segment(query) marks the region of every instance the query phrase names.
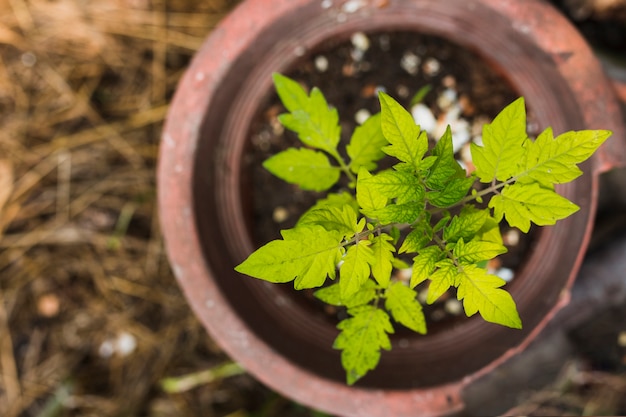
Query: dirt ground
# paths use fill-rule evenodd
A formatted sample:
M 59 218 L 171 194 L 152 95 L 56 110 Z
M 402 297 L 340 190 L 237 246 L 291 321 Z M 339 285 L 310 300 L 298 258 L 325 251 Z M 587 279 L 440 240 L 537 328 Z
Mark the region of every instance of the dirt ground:
M 193 54 L 208 33 L 238 1 L 232 0 L 0 0 L 0 415 L 5 417 L 110 416 L 187 416 L 220 417 L 322 416 L 269 391 L 229 360 L 199 324 L 184 299 L 169 268 L 158 225 L 154 175 L 162 124 L 176 84 Z M 618 359 L 622 365 L 601 368 L 582 356 L 547 390 L 526 395 L 520 409 L 527 415 L 572 415 L 615 414 L 626 411 L 626 357 Z M 585 18 L 626 18 L 626 1 L 563 1 L 568 10 L 582 10 Z M 618 342 L 626 346 L 626 332 Z

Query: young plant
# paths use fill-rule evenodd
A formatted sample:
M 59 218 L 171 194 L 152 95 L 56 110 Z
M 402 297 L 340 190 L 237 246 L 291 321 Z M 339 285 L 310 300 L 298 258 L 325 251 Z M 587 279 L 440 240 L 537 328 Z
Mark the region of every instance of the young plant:
M 387 94 L 379 93 L 381 112 L 356 128 L 345 150 L 346 160 L 339 151 L 340 129 L 337 110 L 329 107 L 320 89 L 313 88 L 309 95 L 297 82 L 276 73 L 274 80 L 278 94 L 288 112 L 279 116 L 280 123 L 298 135 L 305 147 L 288 149 L 269 158 L 263 165 L 274 175 L 305 190 L 328 191 L 336 187 L 343 173 L 347 178 L 347 189 L 329 193 L 301 216 L 294 228 L 281 231 L 282 239 L 271 241 L 257 250 L 235 268 L 238 272 L 274 283 L 293 282 L 297 290 L 322 287 L 330 279 L 338 282 L 315 291 L 315 296 L 328 304 L 345 307 L 349 316 L 338 324 L 339 333 L 333 347 L 342 350 L 341 361 L 350 385 L 378 365 L 381 349 L 391 350 L 390 336 L 396 323 L 422 334 L 426 333 L 426 321 L 415 289 L 418 284 L 429 280 L 426 301 L 430 305 L 453 287 L 467 317 L 479 313 L 484 320 L 517 329 L 523 327 L 513 299 L 503 287 L 506 281 L 486 271 L 486 262 L 507 251 L 500 234 L 499 224 L 504 219 L 512 226 L 528 233 L 531 223 L 541 226 L 552 225 L 576 212 L 578 207 L 555 191 L 554 185 L 570 182 L 582 174 L 577 165 L 591 156 L 612 132 L 601 130 L 570 131 L 555 137 L 549 127 L 534 140 L 527 137 L 525 102 L 521 97 L 509 105 L 489 124 L 483 127 L 483 145 L 471 144 L 471 150 L 475 172 L 467 173 L 454 158 L 450 128 L 429 150 L 428 138 L 405 109 Z M 412 257 L 412 274 L 408 284 L 392 277 L 393 268 L 410 268 L 399 257 Z M 387 154 L 398 162 L 390 169 L 377 170 L 378 163 Z

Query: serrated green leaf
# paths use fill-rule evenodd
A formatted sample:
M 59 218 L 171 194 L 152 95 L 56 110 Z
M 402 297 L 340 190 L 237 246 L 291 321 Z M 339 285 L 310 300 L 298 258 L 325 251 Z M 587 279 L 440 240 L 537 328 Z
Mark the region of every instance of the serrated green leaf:
M 417 256 L 413 258 L 413 264 L 410 287 L 413 288 L 428 279 L 435 270 L 437 263 L 442 260 L 444 255 L 441 249 L 436 246 L 429 246 L 420 250 Z
M 503 187 L 500 194 L 493 196 L 489 202 L 489 207 L 494 209 L 494 216 L 496 221 L 501 221 L 504 216 L 511 227 L 516 227 L 525 233 L 529 231 L 531 221 L 539 226 L 552 225 L 558 220 L 563 219 L 578 211 L 579 207 L 573 203 L 552 190 L 543 188 L 536 183 L 528 184 L 517 183 Z
M 324 302 L 331 305 L 338 306 L 344 306 L 348 308 L 356 307 L 367 304 L 376 298 L 376 290 L 378 287 L 369 279 L 359 290 L 346 300 L 341 299 L 341 292 L 339 284 L 334 284 L 315 291 L 314 296 Z
M 412 223 L 422 215 L 424 211 L 423 203 L 409 202 L 411 203 L 397 204 L 390 204 L 381 209 L 364 211 L 363 212 L 366 216 L 377 219 L 381 224 L 406 223 Z
M 337 146 L 340 139 L 341 130 L 337 110 L 329 107 L 323 95 L 319 89 L 313 88 L 307 102 L 305 107 L 295 108 L 289 113 L 283 114 L 278 117 L 279 121 L 288 129 L 294 131 L 302 142 L 307 145 L 314 148 L 323 150 L 333 155 L 337 155 Z M 298 99 L 297 104 L 301 104 Z
M 466 175 L 465 170 L 459 165 L 454 156 L 452 137 L 450 126 L 448 126 L 444 134 L 437 143 L 433 149 L 432 153 L 436 160 L 430 170 L 425 180 L 426 186 L 432 190 L 440 191 L 444 190 L 449 180 L 453 178 L 464 178 Z
M 392 237 L 382 232 L 381 234 L 371 239 L 372 243 L 371 247 L 374 257 L 371 266 L 371 271 L 373 276 L 381 287 L 386 287 L 389 283 L 393 266 L 395 248 L 389 241 L 393 241 Z
M 287 110 L 291 112 L 300 109 L 306 109 L 308 105 L 308 94 L 299 83 L 285 76 L 278 73 L 272 74 L 275 87 L 281 101 Z
M 391 145 L 382 149 L 385 153 L 398 159 L 410 165 L 417 171 L 421 161 L 428 148 L 428 140 L 426 132 L 420 132 L 420 128 L 416 125 L 412 115 L 397 102 L 387 94 L 380 92 L 379 97 L 381 108 L 381 128 L 384 136 Z
M 522 145 L 527 138 L 526 129 L 526 118 L 525 103 L 523 98 L 519 98 L 502 110 L 496 117 L 491 124 L 484 125 L 482 138 L 483 146 L 471 143 L 472 160 L 476 168 L 476 173 L 482 183 L 490 183 L 495 179 L 502 181 L 506 181 L 516 173 L 517 167 L 524 154 Z
M 336 275 L 336 266 L 344 252 L 340 244 L 342 237 L 338 232 L 330 232 L 319 226 L 305 226 L 283 232 L 283 240 L 276 240 L 272 241 L 253 252 L 247 259 L 234 269 L 239 272 L 260 279 L 275 283 L 283 283 L 295 280 L 294 285 L 296 289 L 312 288 L 321 286 L 329 276 L 332 280 Z
M 498 222 L 496 222 L 493 218 L 489 216 L 486 220 L 484 224 L 481 228 L 476 234 L 476 239 L 483 241 L 494 242 L 492 243 L 503 244 L 503 241 Z
M 514 300 L 508 292 L 499 288 L 505 284 L 505 281 L 498 277 L 488 274 L 486 270 L 475 265 L 463 265 L 459 270 L 457 280 L 458 287 L 457 298 L 463 301 L 464 308 L 467 316 L 471 316 L 478 311 L 484 320 L 517 329 L 521 329 L 522 325 Z
M 296 184 L 304 190 L 321 191 L 327 190 L 337 182 L 340 176 L 340 170 L 337 166 L 332 166 L 327 156 L 321 152 L 316 151 L 309 149 L 300 149 L 290 148 L 271 157 L 264 162 L 263 166 L 274 175 L 292 184 Z
M 445 208 L 450 207 L 459 202 L 467 195 L 474 182 L 474 177 L 467 177 L 465 178 L 454 178 L 446 184 L 443 190 L 439 191 L 431 191 L 426 193 L 426 197 L 429 203 L 434 206 L 440 208 Z
M 459 215 L 454 216 L 448 226 L 445 227 L 443 236 L 445 241 L 450 242 L 455 242 L 462 238 L 463 239 L 468 240 L 474 237 L 483 226 L 488 218 L 490 217 L 488 209 L 477 209 L 472 205 L 465 205 Z
M 391 345 L 388 334 L 394 332 L 388 314 L 373 306 L 363 306 L 348 310 L 353 317 L 341 321 L 337 326 L 341 331 L 334 343 L 333 348 L 342 350 L 341 359 L 343 368 L 346 370 L 347 384 L 352 385 L 369 371 L 375 368 L 380 359 L 380 349 L 391 350 Z
M 441 230 L 444 229 L 449 222 L 451 218 L 450 214 L 448 211 L 444 211 L 441 219 L 437 222 L 433 228 L 433 233 L 436 233 Z
M 467 264 L 475 264 L 481 261 L 490 260 L 499 255 L 507 252 L 507 248 L 500 244 L 491 242 L 476 240 L 472 240 L 466 243 L 464 242 L 463 238 L 460 238 L 454 248 L 453 254 L 458 260 L 460 264 L 464 265 Z
M 345 206 L 351 207 L 358 215 L 359 210 L 359 206 L 354 196 L 346 191 L 343 191 L 339 193 L 330 193 L 324 198 L 317 200 L 316 203 L 303 214 L 301 215 L 301 219 L 307 216 L 307 212 L 314 211 L 319 209 L 333 207 L 342 208 Z
M 520 166 L 519 171 L 515 176 L 518 181 L 528 182 L 533 180 L 545 185 L 560 184 L 570 182 L 582 174 L 577 165 L 590 157 L 605 141 L 613 133 L 603 130 L 594 130 L 572 131 L 564 133 L 554 139 L 552 131 L 549 127 L 538 136 L 534 142 L 530 141 L 525 144 L 525 157 Z
M 391 314 L 394 320 L 410 329 L 422 334 L 426 334 L 426 322 L 422 307 L 417 300 L 417 293 L 413 290 L 400 282 L 396 282 L 389 287 L 385 293 L 386 297 L 385 303 L 385 307 Z
M 377 168 L 377 162 L 386 154 L 381 150 L 388 143 L 382 132 L 380 113 L 372 116 L 362 125 L 356 128 L 346 149 L 347 153 L 350 158 L 350 162 L 349 166 L 352 172 L 358 173 L 362 167 L 370 171 Z
M 309 225 L 319 225 L 323 227 L 327 230 L 334 230 L 341 233 L 345 237 L 350 237 L 363 230 L 365 223 L 364 219 L 357 223 L 357 214 L 351 206 L 335 207 L 337 206 L 330 206 L 308 211 L 298 220 L 298 226 Z
M 433 231 L 429 224 L 425 222 L 418 222 L 414 227 L 413 225 L 413 230 L 406 236 L 399 250 L 399 253 L 417 253 L 421 249 L 425 247 L 431 241 L 433 237 Z
M 435 272 L 431 274 L 429 278 L 431 282 L 428 288 L 427 303 L 432 304 L 440 297 L 451 287 L 455 285 L 456 279 L 458 273 L 457 268 L 451 259 L 442 259 L 435 264 L 438 268 Z M 415 266 L 414 271 L 415 273 Z
M 366 169 L 362 168 L 358 173 L 356 191 L 356 199 L 360 207 L 365 211 L 373 211 L 384 208 L 386 206 L 388 199 L 377 191 L 376 186 L 373 184 L 367 182 L 372 176 Z
M 423 201 L 425 191 L 423 186 L 419 177 L 410 172 L 406 171 L 384 170 L 377 174 L 361 179 L 363 185 L 367 185 L 374 192 L 388 198 L 396 198 L 397 203 L 401 204 L 409 202 Z
M 374 254 L 370 246 L 371 242 L 368 240 L 359 240 L 354 245 L 349 247 L 344 258 L 340 271 L 340 287 L 342 300 L 346 300 L 359 290 L 369 278 L 371 269 L 369 266 L 375 262 Z

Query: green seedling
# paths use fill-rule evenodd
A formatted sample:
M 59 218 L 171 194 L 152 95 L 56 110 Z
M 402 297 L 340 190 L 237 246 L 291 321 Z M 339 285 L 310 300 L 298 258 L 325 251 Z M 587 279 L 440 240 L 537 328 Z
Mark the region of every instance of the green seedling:
M 320 90 L 314 87 L 309 94 L 297 82 L 275 73 L 274 81 L 279 96 L 288 112 L 279 116 L 280 123 L 297 134 L 304 147 L 288 149 L 269 158 L 263 165 L 274 175 L 305 190 L 326 191 L 327 195 L 302 215 L 294 228 L 281 231 L 282 239 L 272 241 L 261 247 L 235 268 L 238 272 L 274 283 L 294 282 L 296 290 L 324 287 L 315 292 L 316 297 L 330 305 L 346 307 L 349 317 L 339 322 L 334 348 L 339 349 L 348 384 L 352 384 L 378 365 L 382 349 L 391 350 L 390 335 L 398 324 L 422 334 L 427 332 L 425 316 L 416 291 L 418 284 L 428 280 L 426 303 L 432 304 L 452 288 L 468 317 L 477 313 L 489 322 L 520 330 L 522 323 L 512 296 L 503 287 L 506 281 L 486 271 L 486 262 L 506 252 L 499 229 L 502 220 L 526 233 L 532 224 L 548 226 L 575 213 L 579 207 L 555 191 L 555 185 L 569 182 L 583 174 L 577 165 L 590 157 L 612 133 L 604 130 L 569 131 L 555 137 L 549 127 L 534 140 L 527 137 L 525 99 L 519 98 L 502 110 L 493 122 L 483 127 L 483 145 L 471 144 L 471 151 L 475 170 L 469 174 L 454 158 L 450 128 L 430 150 L 427 136 L 403 107 L 387 94 L 379 93 L 381 111 L 356 128 L 345 148 L 345 159 L 339 151 L 340 129 L 337 110 L 329 106 Z M 394 278 L 393 270 L 411 267 L 410 283 Z M 388 169 L 378 169 L 379 161 L 386 156 L 395 158 L 395 165 Z

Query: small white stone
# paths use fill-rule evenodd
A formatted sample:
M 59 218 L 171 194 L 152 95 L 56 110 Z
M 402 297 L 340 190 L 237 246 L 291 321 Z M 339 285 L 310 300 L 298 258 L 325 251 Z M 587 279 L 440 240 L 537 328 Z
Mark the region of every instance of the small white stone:
M 361 109 L 356 112 L 355 117 L 355 121 L 360 125 L 361 125 L 371 117 L 371 113 L 366 109 Z
M 503 239 L 505 245 L 513 246 L 517 246 L 519 243 L 520 238 L 520 234 L 518 230 L 514 229 L 510 229 L 504 234 Z
M 328 9 L 328 8 L 332 7 L 333 2 L 331 1 L 333 0 L 323 0 L 321 3 L 321 7 L 324 9 Z
M 495 274 L 502 279 L 507 282 L 509 282 L 513 280 L 515 274 L 513 270 L 509 268 L 503 267 L 497 270 Z
M 623 331 L 619 333 L 617 342 L 620 347 L 626 347 L 626 331 Z
M 451 108 L 457 101 L 457 93 L 454 89 L 447 88 L 441 93 L 437 99 L 437 104 L 439 108 L 445 111 Z
M 370 42 L 368 37 L 367 37 L 365 33 L 361 32 L 356 32 L 352 35 L 351 39 L 352 45 L 356 48 L 362 51 L 366 51 L 368 50 L 370 46 Z
M 469 142 L 471 138 L 468 127 L 466 127 L 467 123 L 463 120 L 459 120 L 452 128 L 453 152 L 455 153 L 461 150 L 463 146 Z
M 322 55 L 320 55 L 315 58 L 314 62 L 315 68 L 316 68 L 318 72 L 322 72 L 322 73 L 327 71 L 329 66 L 329 62 L 327 58 Z
M 441 65 L 437 59 L 431 57 L 431 58 L 426 59 L 423 66 L 423 70 L 427 76 L 434 76 L 438 74 L 441 68 Z
M 405 71 L 411 75 L 416 75 L 419 71 L 419 65 L 421 61 L 420 57 L 412 52 L 408 51 L 402 56 L 400 64 Z
M 277 223 L 281 223 L 285 221 L 289 216 L 289 214 L 288 210 L 281 206 L 279 206 L 274 209 L 273 214 L 273 220 Z
M 445 311 L 450 314 L 453 315 L 458 315 L 462 312 L 463 308 L 461 303 L 456 299 L 454 298 L 450 298 L 445 302 L 444 307 Z
M 426 105 L 422 103 L 418 103 L 411 108 L 411 113 L 416 124 L 420 126 L 423 131 L 424 129 L 427 133 L 432 134 L 437 126 L 437 121 L 434 115 L 430 109 Z

